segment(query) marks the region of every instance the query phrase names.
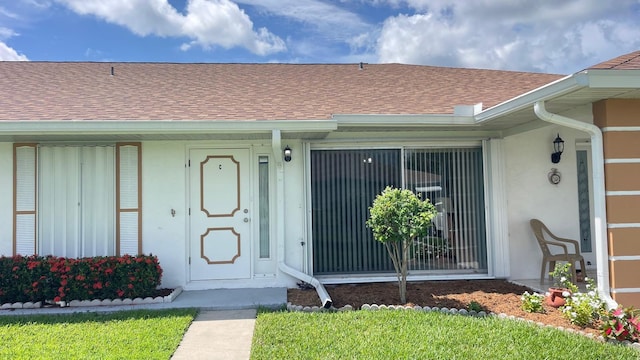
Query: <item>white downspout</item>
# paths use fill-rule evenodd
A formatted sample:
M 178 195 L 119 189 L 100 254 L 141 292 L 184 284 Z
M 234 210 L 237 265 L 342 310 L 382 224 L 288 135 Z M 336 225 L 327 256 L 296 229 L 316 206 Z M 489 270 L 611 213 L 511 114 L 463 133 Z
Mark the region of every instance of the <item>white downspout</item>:
M 604 180 L 604 160 L 602 132 L 597 126 L 560 115 L 549 113 L 545 107 L 544 101 L 539 101 L 534 104 L 534 112 L 541 120 L 555 124 L 587 132 L 591 137 L 593 179 L 594 199 L 595 236 L 597 267 L 597 273 L 596 277 L 597 287 L 600 296 L 607 304 L 608 308 L 616 308 L 618 304 L 610 295 L 608 255 L 606 223 L 605 183 Z
M 279 129 L 272 130 L 272 151 L 274 156 L 274 160 L 276 164 L 276 237 L 278 252 L 278 266 L 279 270 L 293 277 L 312 285 L 316 290 L 324 308 L 330 308 L 332 305 L 332 301 L 328 293 L 319 280 L 309 275 L 295 269 L 289 266 L 285 263 L 285 224 L 284 193 L 285 189 L 284 184 L 284 170 L 283 157 L 281 145 L 281 133 Z

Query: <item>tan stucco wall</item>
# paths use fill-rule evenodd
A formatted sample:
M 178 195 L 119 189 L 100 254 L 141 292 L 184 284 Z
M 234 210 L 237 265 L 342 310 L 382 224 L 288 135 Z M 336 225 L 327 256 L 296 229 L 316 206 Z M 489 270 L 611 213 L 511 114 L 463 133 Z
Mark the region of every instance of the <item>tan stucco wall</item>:
M 601 128 L 610 127 L 633 126 L 637 126 L 640 124 L 640 120 L 638 111 L 640 108 L 640 99 L 609 99 L 594 103 L 593 113 L 594 115 L 594 123 Z
M 624 304 L 625 305 L 630 306 L 634 304 L 640 304 L 640 293 L 634 292 L 636 293 L 616 293 L 612 294 L 612 298 L 617 302 L 620 304 Z
M 616 228 L 612 229 L 608 229 L 608 241 L 609 255 L 614 256 L 640 256 L 640 246 L 638 246 L 640 235 L 640 228 Z
M 640 131 L 636 131 L 640 124 L 640 99 L 608 99 L 593 104 L 594 123 L 603 130 L 603 146 L 605 162 L 605 177 L 609 257 L 610 283 L 613 298 L 625 306 L 640 306 L 640 279 L 637 275 L 640 270 L 640 203 L 640 144 Z
M 606 146 L 606 155 L 610 158 L 640 158 L 640 146 L 637 145 L 640 138 L 640 131 L 610 131 L 603 133 L 603 139 Z M 631 144 L 635 144 L 637 146 L 628 146 Z

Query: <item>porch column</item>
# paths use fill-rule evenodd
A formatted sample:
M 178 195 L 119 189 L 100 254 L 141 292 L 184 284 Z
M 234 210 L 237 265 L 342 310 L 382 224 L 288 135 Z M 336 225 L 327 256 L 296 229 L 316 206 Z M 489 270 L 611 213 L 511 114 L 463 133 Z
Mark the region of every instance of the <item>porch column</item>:
M 640 270 L 640 99 L 609 99 L 593 103 L 594 124 L 601 128 L 603 133 L 607 219 L 607 230 L 611 297 L 622 305 L 640 307 L 640 279 L 637 275 Z

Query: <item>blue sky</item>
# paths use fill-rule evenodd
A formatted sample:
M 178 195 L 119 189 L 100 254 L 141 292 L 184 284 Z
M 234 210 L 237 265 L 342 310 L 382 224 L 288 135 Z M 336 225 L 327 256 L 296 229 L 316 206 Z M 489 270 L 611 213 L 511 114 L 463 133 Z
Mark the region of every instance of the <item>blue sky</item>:
M 353 63 L 357 62 L 380 63 L 392 62 L 444 66 L 530 71 L 569 74 L 605 60 L 640 49 L 640 0 L 464 0 L 187 0 L 0 0 L 0 60 L 58 61 L 213 62 Z

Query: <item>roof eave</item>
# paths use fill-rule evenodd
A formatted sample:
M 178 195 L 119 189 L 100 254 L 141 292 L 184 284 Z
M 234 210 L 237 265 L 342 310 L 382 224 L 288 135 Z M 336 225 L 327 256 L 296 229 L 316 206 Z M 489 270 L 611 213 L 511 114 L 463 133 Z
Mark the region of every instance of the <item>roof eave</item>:
M 509 114 L 529 107 L 532 108 L 535 103 L 539 101 L 546 101 L 584 88 L 593 89 L 622 89 L 635 88 L 640 89 L 640 70 L 591 69 L 589 69 L 565 77 L 494 106 L 479 113 L 474 117 L 477 124 L 482 124 Z
M 508 100 L 485 110 L 475 115 L 475 120 L 476 124 L 481 124 L 528 107 L 532 107 L 535 102 L 552 98 L 564 94 L 569 93 L 589 85 L 589 81 L 587 72 L 582 72 L 570 75 L 538 88 Z
M 32 134 L 47 135 L 76 134 L 100 135 L 105 134 L 134 134 L 147 135 L 160 134 L 223 133 L 269 133 L 274 129 L 278 129 L 284 132 L 325 132 L 337 130 L 337 121 L 330 119 L 326 120 L 306 120 L 302 121 L 290 120 L 261 120 L 231 121 L 147 120 L 74 120 L 16 121 L 8 121 L 0 120 L 0 135 L 28 135 Z
M 591 69 L 584 72 L 588 75 L 590 89 L 591 88 L 640 88 L 640 70 L 619 70 L 613 69 L 609 70 L 605 69 Z
M 473 116 L 465 116 L 450 114 L 334 114 L 331 118 L 337 122 L 338 127 L 360 127 L 373 128 L 396 127 L 401 127 L 405 128 L 410 127 L 418 128 L 443 126 L 441 127 L 464 126 L 474 126 L 476 123 Z

